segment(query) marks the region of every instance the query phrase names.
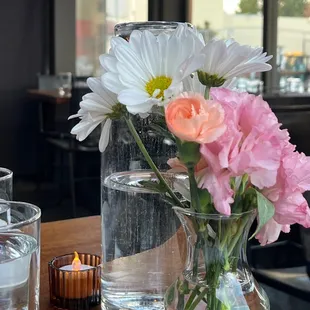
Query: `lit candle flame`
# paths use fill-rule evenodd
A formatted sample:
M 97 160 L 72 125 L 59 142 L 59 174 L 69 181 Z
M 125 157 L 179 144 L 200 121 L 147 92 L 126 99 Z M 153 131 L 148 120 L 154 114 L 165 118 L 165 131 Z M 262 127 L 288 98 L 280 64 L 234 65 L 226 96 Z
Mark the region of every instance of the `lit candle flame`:
M 74 253 L 75 256 L 72 262 L 72 267 L 73 271 L 79 271 L 81 268 L 81 261 L 80 261 L 78 253 L 75 250 Z

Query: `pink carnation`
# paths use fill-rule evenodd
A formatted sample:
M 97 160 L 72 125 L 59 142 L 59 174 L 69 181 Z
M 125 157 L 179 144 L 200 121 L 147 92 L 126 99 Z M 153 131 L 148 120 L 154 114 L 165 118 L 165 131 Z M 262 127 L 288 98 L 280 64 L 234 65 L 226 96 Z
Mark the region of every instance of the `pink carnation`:
M 283 174 L 284 172 L 283 178 L 285 178 L 286 187 L 293 191 L 298 190 L 302 192 L 310 190 L 310 158 L 303 153 L 294 152 L 289 154 L 283 158 L 282 163 L 283 161 Z
M 187 169 L 185 165 L 176 157 L 175 157 L 168 160 L 167 163 L 171 168 L 169 171 L 170 172 L 175 172 L 186 173 L 187 171 Z M 195 176 L 198 178 L 204 171 L 207 167 L 207 164 L 203 157 L 201 157 L 199 161 L 195 167 Z
M 263 245 L 269 244 L 275 242 L 278 238 L 281 232 L 282 231 L 286 233 L 290 232 L 290 226 L 288 225 L 282 225 L 278 224 L 272 217 L 263 227 L 256 236 L 256 237 L 262 246 Z
M 283 147 L 289 141 L 289 136 L 285 130 L 280 130 L 280 125 L 276 117 L 267 103 L 259 95 L 259 97 L 245 93 L 240 93 L 221 88 L 215 88 L 211 89 L 211 97 L 221 104 L 225 112 L 225 122 L 227 126 L 227 131 L 213 143 L 207 143 L 201 146 L 201 153 L 210 164 L 211 154 L 218 158 L 219 165 L 230 170 L 233 176 L 238 176 L 246 173 L 250 176 L 251 183 L 261 189 L 265 187 L 269 187 L 275 184 Z
M 201 179 L 199 186 L 208 190 L 212 197 L 215 209 L 220 213 L 229 216 L 231 213 L 231 205 L 234 201 L 233 196 L 234 193 L 230 185 L 230 178 L 231 176 L 228 170 L 221 170 L 216 173 L 209 168 Z
M 275 209 L 274 221 L 280 225 L 291 225 L 297 223 L 302 225 L 308 229 L 310 226 L 310 210 L 307 202 L 303 195 L 305 191 L 310 189 L 310 157 L 306 156 L 302 153 L 294 152 L 289 152 L 286 147 L 281 163 L 276 183 L 273 187 L 264 189 L 263 193 L 270 201 L 274 203 Z
M 303 195 L 305 191 L 310 189 L 310 180 L 309 176 L 310 172 L 310 157 L 306 156 L 302 153 L 294 152 L 294 147 L 287 145 L 283 149 L 283 156 L 281 160 L 281 165 L 277 177 L 277 181 L 275 185 L 269 188 L 265 188 L 262 192 L 275 206 L 275 215 L 262 229 L 256 237 L 262 244 L 271 243 L 277 239 L 281 231 L 289 232 L 288 226 L 297 223 L 307 228 L 310 228 L 310 210 L 307 202 Z

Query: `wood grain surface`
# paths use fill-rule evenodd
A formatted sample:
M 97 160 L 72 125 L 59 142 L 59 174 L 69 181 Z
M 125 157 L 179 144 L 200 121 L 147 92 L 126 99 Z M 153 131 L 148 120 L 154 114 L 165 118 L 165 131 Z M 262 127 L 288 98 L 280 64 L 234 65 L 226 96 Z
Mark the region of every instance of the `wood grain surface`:
M 100 216 L 93 216 L 95 217 L 90 217 L 45 223 L 41 224 L 41 264 L 40 287 L 40 310 L 47 310 L 54 309 L 49 302 L 49 290 L 48 267 L 48 262 L 52 260 L 53 257 L 73 252 L 74 251 L 101 255 L 101 239 Z M 99 310 L 100 306 L 92 309 Z
M 101 239 L 100 216 L 88 217 L 47 223 L 41 224 L 41 260 L 40 293 L 40 310 L 50 310 L 54 309 L 50 304 L 49 290 L 48 263 L 56 256 L 71 253 L 74 251 L 101 255 Z M 162 282 L 163 286 L 170 284 L 174 281 L 178 274 L 180 274 L 184 265 L 185 256 L 179 253 L 185 254 L 185 248 L 179 248 L 179 245 L 185 245 L 184 234 L 180 228 L 176 234 L 166 241 L 163 245 L 151 250 L 125 258 L 117 259 L 107 265 L 107 268 L 111 268 L 118 276 L 123 273 L 127 277 L 131 278 L 130 280 L 133 284 L 135 279 L 141 280 L 152 268 L 153 257 L 163 260 L 160 265 L 164 266 L 165 272 L 163 273 Z M 246 296 L 250 310 L 262 310 L 259 301 L 259 297 L 256 291 Z M 133 260 L 139 260 L 141 264 L 140 268 L 133 273 L 128 272 Z M 93 310 L 99 310 L 101 306 L 96 306 Z
M 45 90 L 31 89 L 27 91 L 29 98 L 34 99 L 32 100 L 46 102 L 56 104 L 68 104 L 70 101 L 71 96 L 62 96 L 60 95 L 58 90 Z

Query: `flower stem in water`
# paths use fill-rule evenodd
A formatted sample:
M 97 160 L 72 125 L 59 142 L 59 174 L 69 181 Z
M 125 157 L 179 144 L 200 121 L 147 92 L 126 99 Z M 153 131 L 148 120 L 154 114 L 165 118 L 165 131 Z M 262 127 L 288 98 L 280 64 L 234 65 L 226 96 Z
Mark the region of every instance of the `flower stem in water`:
M 124 118 L 129 129 L 138 146 L 145 158 L 150 167 L 153 171 L 162 185 L 165 187 L 166 191 L 175 202 L 177 205 L 183 208 L 184 207 L 183 205 L 173 191 L 169 186 L 164 178 L 153 161 L 145 147 L 130 118 L 126 117 L 124 117 Z

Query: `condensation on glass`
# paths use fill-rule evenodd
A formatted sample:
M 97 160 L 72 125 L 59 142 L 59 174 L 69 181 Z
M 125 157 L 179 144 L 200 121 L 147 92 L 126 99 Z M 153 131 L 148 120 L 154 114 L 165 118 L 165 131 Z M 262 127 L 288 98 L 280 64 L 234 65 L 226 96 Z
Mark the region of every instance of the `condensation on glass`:
M 104 308 L 143 309 L 163 309 L 163 299 L 165 291 L 181 271 L 177 262 L 180 258 L 178 239 L 181 229 L 179 221 L 164 195 L 142 188 L 142 182 L 156 180 L 136 143 L 123 120 L 113 121 L 108 148 L 102 155 L 101 181 L 102 203 L 101 213 L 102 217 L 102 257 L 103 261 L 102 278 L 102 303 Z M 163 115 L 158 111 L 146 118 L 131 115 L 132 121 L 151 157 L 160 170 L 165 171 L 169 168 L 167 164 L 168 159 L 176 156 L 176 147 L 172 141 L 164 137 L 160 137 L 152 130 L 151 125 L 162 120 Z M 115 34 L 124 38 L 129 39 L 131 31 L 135 29 L 148 29 L 156 34 L 162 31 L 170 31 L 176 28 L 179 23 L 159 22 L 152 22 L 148 23 L 132 23 L 118 25 L 115 30 Z M 172 186 L 175 180 L 173 175 L 166 173 L 165 177 Z

